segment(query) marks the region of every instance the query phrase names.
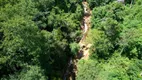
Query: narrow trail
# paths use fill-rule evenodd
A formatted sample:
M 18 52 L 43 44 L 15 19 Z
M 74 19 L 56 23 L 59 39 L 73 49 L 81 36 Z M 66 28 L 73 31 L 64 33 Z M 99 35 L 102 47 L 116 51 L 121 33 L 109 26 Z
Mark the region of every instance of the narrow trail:
M 66 72 L 64 73 L 63 80 L 76 80 L 77 70 L 77 64 L 78 60 L 83 59 L 87 60 L 89 57 L 89 50 L 92 45 L 93 44 L 87 43 L 86 44 L 85 40 L 89 31 L 91 26 L 90 25 L 91 13 L 92 13 L 87 2 L 85 1 L 87 0 L 84 0 L 82 3 L 84 10 L 84 16 L 81 22 L 82 33 L 83 37 L 81 39 L 79 43 L 80 49 L 77 54 L 76 57 L 77 58 L 72 59 L 74 58 L 70 58 L 70 60 L 69 60 Z
M 93 45 L 91 44 L 85 43 L 85 40 L 87 35 L 89 31 L 91 26 L 90 25 L 91 19 L 90 21 L 91 17 L 91 11 L 87 2 L 85 1 L 82 2 L 84 9 L 84 15 L 83 19 L 81 23 L 82 23 L 81 28 L 83 28 L 83 36 L 79 43 L 80 47 L 80 51 L 79 52 L 81 53 L 78 53 L 83 55 L 82 58 L 86 60 L 89 58 L 89 48 Z

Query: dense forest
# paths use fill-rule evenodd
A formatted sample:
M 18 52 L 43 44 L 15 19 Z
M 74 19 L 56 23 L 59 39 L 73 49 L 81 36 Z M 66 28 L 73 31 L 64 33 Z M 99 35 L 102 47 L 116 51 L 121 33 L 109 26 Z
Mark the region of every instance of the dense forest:
M 80 49 L 79 42 L 83 36 L 81 28 L 82 23 L 81 22 L 83 18 L 84 14 L 84 7 L 82 3 L 83 1 L 87 2 L 89 7 L 91 11 L 91 27 L 89 30 L 85 40 L 86 43 L 90 43 L 92 45 L 89 50 L 89 59 L 86 60 L 82 59 L 77 60 L 77 72 L 75 80 L 142 80 L 142 0 L 125 0 L 123 3 L 119 0 L 0 0 L 0 80 L 69 80 L 63 75 L 66 73 L 67 67 L 71 59 L 75 59 Z
M 75 52 L 73 48 L 72 47 L 76 46 L 77 41 L 80 37 L 80 21 L 83 15 L 83 11 L 81 3 L 81 1 L 75 0 L 0 0 L 0 54 L 0 78 L 3 80 L 48 80 L 46 79 L 54 80 L 62 78 L 64 72 L 64 68 L 65 68 L 69 58 L 74 56 L 77 53 L 72 53 Z
M 89 4 L 92 9 L 91 28 L 88 35 L 87 40 L 87 41 L 92 43 L 93 45 L 91 50 L 90 51 L 91 55 L 89 60 L 85 61 L 86 60 L 80 60 L 78 63 L 78 69 L 77 80 L 142 80 L 142 7 L 142 0 L 126 0 L 125 3 L 116 2 L 116 0 L 88 0 Z

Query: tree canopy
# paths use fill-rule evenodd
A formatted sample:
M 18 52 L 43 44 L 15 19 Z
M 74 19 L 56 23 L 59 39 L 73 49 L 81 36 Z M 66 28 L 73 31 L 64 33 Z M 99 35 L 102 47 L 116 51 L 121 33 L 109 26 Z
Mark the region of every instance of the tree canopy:
M 85 39 L 87 41 L 92 45 L 90 49 L 90 56 L 88 60 L 73 60 L 71 65 L 73 65 L 74 61 L 78 61 L 77 66 L 78 71 L 77 72 L 76 80 L 142 80 L 142 16 L 142 0 L 125 0 L 124 3 L 117 2 L 117 0 L 0 0 L 0 80 L 62 80 L 66 71 L 68 63 L 70 59 L 75 59 L 77 54 L 80 49 L 79 42 L 82 36 L 80 26 L 82 26 L 82 22 L 84 15 L 84 10 L 82 2 L 85 1 L 88 3 L 91 10 L 91 26 Z M 73 69 L 68 71 L 73 71 Z
M 112 0 L 88 0 L 92 9 L 91 28 L 91 29 L 87 38 L 88 41 L 93 44 L 92 49 L 91 51 L 90 49 L 91 54 L 90 58 L 88 61 L 80 60 L 78 64 L 78 68 L 77 80 L 141 80 L 142 78 L 141 72 L 142 70 L 141 66 L 142 66 L 141 62 L 142 62 L 142 34 L 142 28 L 141 21 L 142 21 L 141 17 L 142 11 L 140 7 L 142 6 L 142 2 L 141 0 L 137 0 L 133 1 L 134 0 L 125 0 L 125 4 L 120 3 Z
M 66 65 L 68 61 L 69 57 L 74 57 L 75 52 L 74 52 L 70 46 L 71 43 L 76 42 L 76 38 L 80 36 L 79 25 L 80 27 L 80 21 L 83 15 L 83 9 L 81 3 L 81 1 L 75 0 L 21 0 L 0 0 L 0 54 L 0 79 L 4 79 L 11 80 L 15 79 L 22 80 L 44 80 L 51 79 L 49 80 L 58 79 L 62 79 Z

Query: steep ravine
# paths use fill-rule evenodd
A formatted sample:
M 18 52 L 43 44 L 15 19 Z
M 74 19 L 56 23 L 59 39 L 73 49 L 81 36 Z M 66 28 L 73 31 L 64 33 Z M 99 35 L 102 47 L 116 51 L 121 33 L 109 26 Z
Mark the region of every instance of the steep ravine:
M 77 54 L 76 57 L 77 58 L 72 59 L 74 58 L 70 58 L 69 62 L 68 63 L 67 68 L 64 74 L 63 79 L 64 80 L 76 80 L 77 70 L 77 64 L 78 60 L 83 59 L 87 60 L 89 57 L 89 49 L 91 46 L 91 44 L 85 43 L 85 40 L 87 35 L 90 28 L 90 21 L 91 15 L 91 11 L 87 2 L 85 1 L 87 0 L 84 0 L 82 3 L 84 10 L 84 15 L 82 19 L 81 24 L 82 33 L 83 37 L 81 39 L 79 43 L 80 49 Z

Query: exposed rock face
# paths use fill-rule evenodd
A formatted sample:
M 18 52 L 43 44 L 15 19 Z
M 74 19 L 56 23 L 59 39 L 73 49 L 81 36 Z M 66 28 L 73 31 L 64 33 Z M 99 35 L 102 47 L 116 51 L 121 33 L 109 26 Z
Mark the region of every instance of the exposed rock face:
M 124 3 L 126 1 L 124 0 L 117 0 L 117 2 Z
M 88 6 L 88 3 L 87 2 L 83 2 L 84 12 L 85 15 L 90 15 L 90 10 Z

